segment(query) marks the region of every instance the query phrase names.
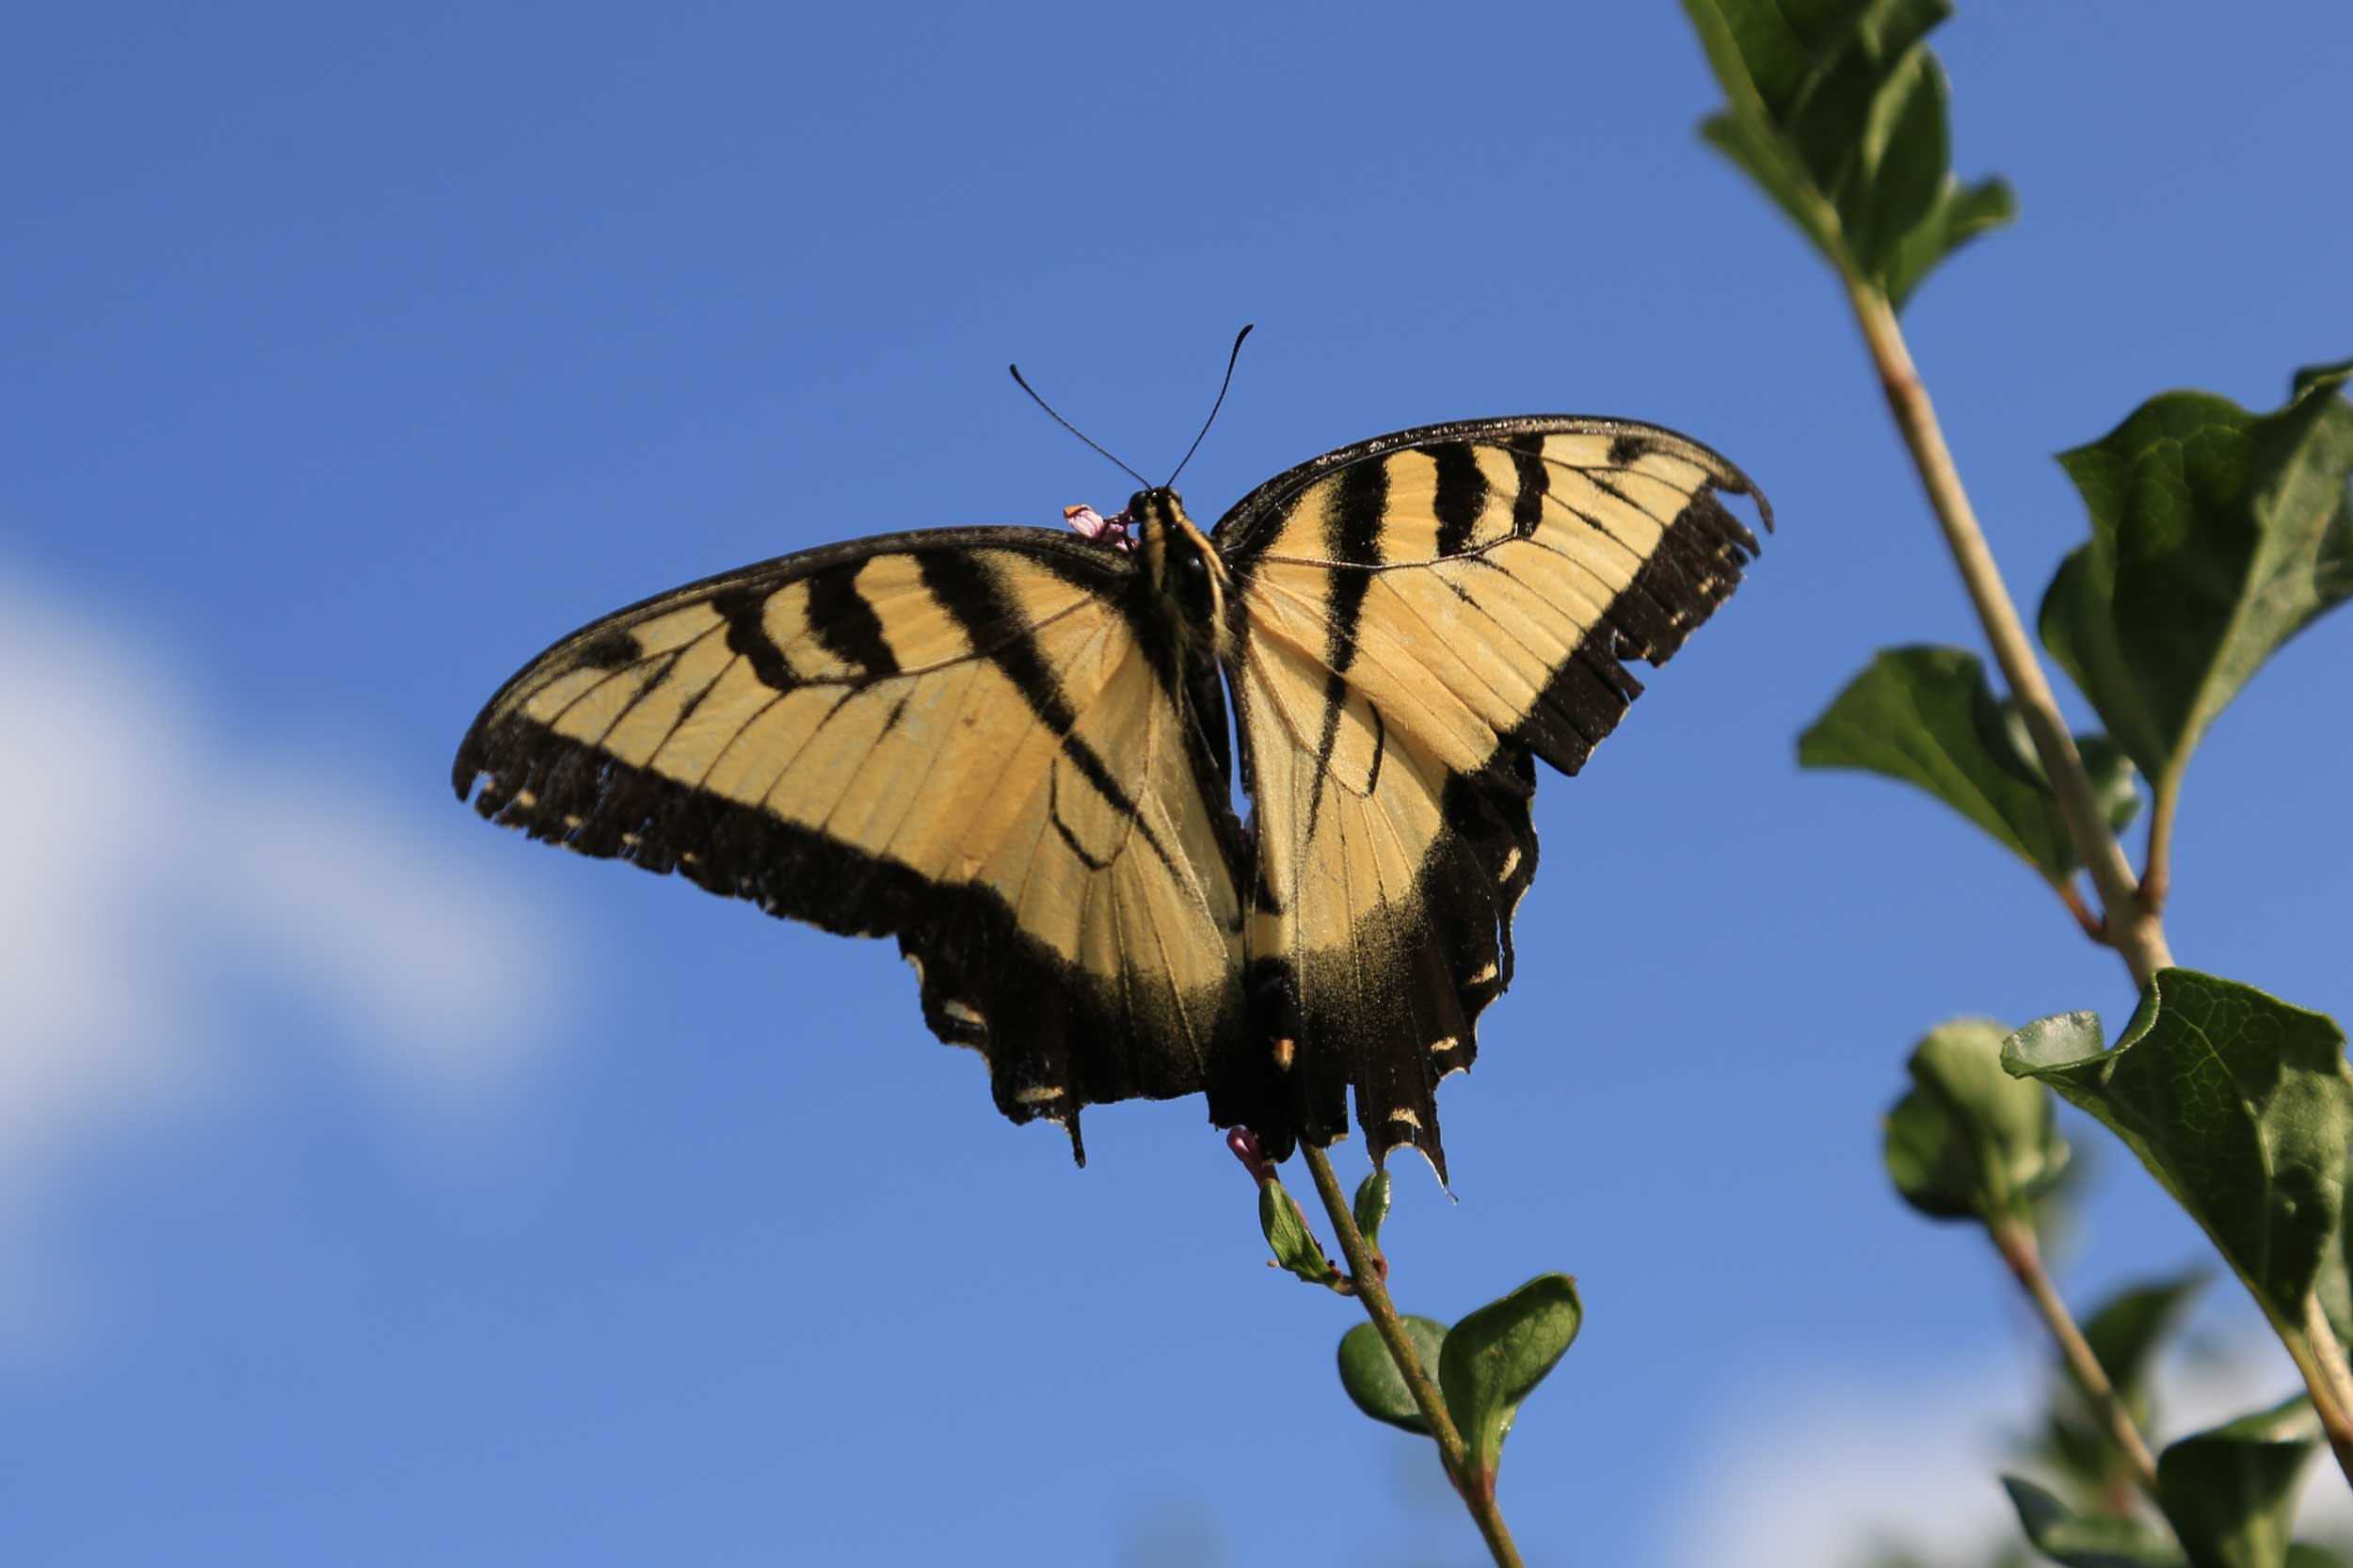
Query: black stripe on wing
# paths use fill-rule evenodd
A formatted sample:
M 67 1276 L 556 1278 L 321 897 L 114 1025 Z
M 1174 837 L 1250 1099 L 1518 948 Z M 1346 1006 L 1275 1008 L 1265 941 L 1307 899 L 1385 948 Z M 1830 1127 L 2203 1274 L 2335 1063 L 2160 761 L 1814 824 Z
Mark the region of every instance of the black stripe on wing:
M 1446 779 L 1442 830 L 1420 857 L 1419 917 L 1411 929 L 1385 927 L 1354 943 L 1357 977 L 1301 975 L 1289 956 L 1252 955 L 1250 972 L 1261 1016 L 1253 1027 L 1299 1042 L 1294 1084 L 1303 1135 L 1322 1143 L 1346 1132 L 1348 1087 L 1376 1160 L 1398 1146 L 1416 1146 L 1446 1174 L 1433 1097 L 1436 1081 L 1476 1059 L 1475 1020 L 1513 978 L 1513 915 L 1533 878 L 1538 846 L 1530 817 L 1535 758 L 1574 775 L 1643 689 L 1624 661 L 1663 664 L 1736 588 L 1758 543 L 1720 497 L 1752 495 L 1769 528 L 1770 509 L 1741 471 L 1701 444 L 1652 426 L 1574 416 L 1536 416 L 1432 425 L 1375 439 L 1305 462 L 1254 490 L 1225 516 L 1213 537 L 1244 589 L 1261 565 L 1327 571 L 1330 671 L 1317 765 L 1328 769 L 1340 710 L 1352 698 L 1365 617 L 1395 607 L 1369 595 L 1376 576 L 1447 568 L 1446 589 L 1503 627 L 1513 620 L 1509 592 L 1481 600 L 1482 573 L 1512 574 L 1564 528 L 1610 529 L 1570 470 L 1613 504 L 1634 508 L 1658 527 L 1647 549 L 1626 544 L 1638 563 L 1536 683 L 1534 700 L 1497 731 L 1493 755 Z M 1416 516 L 1401 521 L 1386 476 L 1401 454 L 1417 454 Z M 1650 472 L 1642 484 L 1611 475 L 1650 456 L 1698 470 L 1698 481 L 1679 488 Z M 1555 437 L 1578 438 L 1567 444 L 1600 460 L 1570 464 L 1545 445 Z M 1387 745 L 1398 720 L 1373 704 L 1374 733 Z M 1655 512 L 1661 484 L 1683 492 L 1671 514 Z M 1247 638 L 1247 591 L 1236 594 L 1238 643 Z M 1386 542 L 1395 535 L 1413 545 L 1403 557 Z M 1408 636 L 1441 635 L 1417 620 Z M 1362 974 L 1367 952 L 1385 969 Z
M 1407 450 L 1431 451 L 1445 475 L 1449 460 L 1436 454 L 1451 445 L 1465 458 L 1476 445 L 1510 446 L 1515 438 L 1590 434 L 1612 436 L 1611 458 L 1623 464 L 1651 449 L 1689 448 L 1707 458 L 1723 477 L 1714 488 L 1722 493 L 1753 498 L 1769 531 L 1773 524 L 1769 504 L 1740 469 L 1703 443 L 1660 426 L 1607 416 L 1547 414 L 1473 419 L 1425 425 L 1366 440 L 1307 459 L 1254 488 L 1226 512 L 1212 531 L 1212 539 L 1229 564 L 1243 564 L 1264 550 L 1270 537 L 1281 530 L 1302 492 L 1318 480 L 1366 461 Z M 1458 456 L 1454 472 L 1465 488 L 1457 492 L 1456 515 L 1472 520 L 1486 500 L 1484 476 L 1464 474 Z
M 1023 931 L 1015 910 L 987 887 L 944 885 L 811 830 L 606 758 L 590 768 L 572 764 L 578 748 L 525 722 L 502 731 L 483 753 L 487 776 L 473 804 L 484 818 L 585 855 L 620 859 L 658 874 L 673 872 L 708 891 L 748 901 L 766 913 L 850 936 L 892 936 L 917 968 L 924 1023 L 943 1042 L 976 1049 L 987 1060 L 995 1105 L 1016 1124 L 1046 1116 L 1065 1124 L 1081 1164 L 1078 1113 L 1086 1106 L 1137 1097 L 1170 1098 L 1209 1089 L 1229 1123 L 1276 1121 L 1255 1069 L 1207 1082 L 1164 1019 L 1142 1014 Z M 1208 1025 L 1212 1063 L 1235 1063 L 1248 1054 L 1239 989 Z M 796 1042 L 788 1024 L 779 1043 Z
M 984 1050 L 998 1108 L 1016 1122 L 1048 1116 L 1076 1130 L 1086 1104 L 1211 1091 L 1212 1108 L 1236 1120 L 1274 1119 L 1253 1072 L 1230 1070 L 1245 1041 L 1240 990 L 1229 978 L 1168 1016 L 1161 991 L 1092 971 L 1039 938 L 1006 895 L 981 879 L 942 881 L 876 852 L 894 828 L 859 843 L 767 807 L 767 780 L 781 779 L 799 751 L 765 768 L 743 738 L 788 700 L 818 705 L 804 747 L 861 700 L 870 741 L 843 755 L 852 769 L 898 729 L 917 682 L 980 663 L 1000 672 L 996 710 L 965 714 L 1004 739 L 1001 760 L 1042 727 L 1077 776 L 973 778 L 974 788 L 1035 789 L 1078 864 L 1100 872 L 1108 853 L 1070 825 L 1067 784 L 1096 790 L 1149 841 L 1153 856 L 1175 875 L 1180 850 L 1151 831 L 1132 792 L 1078 731 L 1080 715 L 1039 644 L 1040 625 L 980 563 L 1016 558 L 1074 591 L 1022 590 L 1073 606 L 1117 637 L 1160 636 L 1160 621 L 1137 609 L 1128 557 L 1064 535 L 1005 528 L 901 535 L 807 552 L 655 596 L 558 642 L 501 689 L 472 727 L 454 761 L 453 785 L 486 818 L 588 856 L 618 858 L 842 936 L 894 936 L 919 970 L 924 1020 L 942 1040 Z M 858 584 L 869 567 L 890 577 L 899 616 L 880 612 Z M 1225 811 L 1225 786 L 1194 757 L 1190 776 L 1204 800 Z M 911 635 L 939 659 L 903 659 Z M 1218 863 L 1196 873 L 1231 884 L 1233 867 Z M 716 730 L 687 732 L 691 720 L 709 711 Z M 914 784 L 916 774 L 894 769 L 876 781 Z M 1187 712 L 1182 694 L 1166 693 L 1173 713 Z M 929 612 L 911 632 L 908 604 Z M 706 708 L 724 683 L 726 708 Z M 955 723 L 952 707 L 930 722 Z

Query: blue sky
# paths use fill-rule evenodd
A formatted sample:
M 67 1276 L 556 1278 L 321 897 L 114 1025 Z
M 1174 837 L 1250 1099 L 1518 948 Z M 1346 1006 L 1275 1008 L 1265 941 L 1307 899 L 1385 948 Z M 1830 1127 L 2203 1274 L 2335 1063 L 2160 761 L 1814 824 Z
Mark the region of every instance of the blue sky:
M 1818 1563 L 1881 1502 L 1926 1536 L 1960 1540 L 2000 1512 L 1980 1452 L 2039 1354 L 1982 1246 L 1902 1211 L 1877 1174 L 1877 1125 L 1912 1039 L 1945 1016 L 2130 1008 L 2121 970 L 1972 829 L 1893 784 L 1795 770 L 1793 736 L 1880 645 L 1975 638 L 1831 279 L 1692 130 L 1714 91 L 1673 7 L 1503 8 L 1443 27 L 1404 8 L 50 8 L 0 62 L 0 141 L 13 151 L 0 261 L 0 635 L 19 845 L 0 923 L 0 1534 L 13 1560 L 48 1563 L 1200 1563 L 1472 1561 L 1477 1544 L 1415 1443 L 1349 1410 L 1329 1368 L 1351 1306 L 1262 1270 L 1250 1188 L 1192 1101 L 1095 1112 L 1083 1173 L 1052 1128 L 1005 1126 L 972 1059 L 930 1041 L 897 955 L 491 831 L 449 801 L 447 760 L 481 699 L 557 632 L 671 583 L 841 536 L 933 523 L 1055 521 L 1066 503 L 1118 504 L 1128 484 L 1020 398 L 1005 362 L 1147 472 L 1192 439 L 1236 327 L 1258 324 L 1225 412 L 1184 483 L 1198 515 L 1316 451 L 1423 421 L 1541 409 L 1651 418 L 1717 444 L 1766 487 L 1784 524 L 1749 582 L 1579 778 L 1542 787 L 1545 872 L 1521 914 L 1522 976 L 1444 1101 L 1458 1203 L 1401 1168 L 1393 1282 L 1404 1308 L 1448 1319 L 1545 1269 L 1581 1277 L 1588 1328 L 1512 1440 L 1503 1496 L 1531 1561 Z M 2024 215 L 1931 280 L 1911 312 L 1913 344 L 2015 591 L 2029 604 L 2084 523 L 2051 455 L 2176 384 L 2276 406 L 2295 366 L 2353 353 L 2353 214 L 2332 179 L 2353 16 L 2318 3 L 2233 16 L 2177 4 L 1966 13 L 1938 40 L 1955 79 L 1957 168 L 2012 179 Z M 2188 777 L 2170 930 L 2180 958 L 2351 1017 L 2348 616 L 2295 642 L 2218 725 Z M 2079 1128 L 2099 1160 L 2073 1293 L 2179 1265 L 2198 1245 L 2121 1154 Z M 2258 1358 L 2229 1397 L 2284 1393 L 2290 1373 Z

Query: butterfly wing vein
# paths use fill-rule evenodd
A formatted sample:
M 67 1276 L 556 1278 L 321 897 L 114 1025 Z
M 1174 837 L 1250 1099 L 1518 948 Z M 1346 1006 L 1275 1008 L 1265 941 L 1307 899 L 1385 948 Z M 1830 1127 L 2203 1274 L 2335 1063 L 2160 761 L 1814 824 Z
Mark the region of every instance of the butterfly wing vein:
M 1239 899 L 1203 779 L 1184 744 L 1182 716 L 1123 606 L 1125 561 L 1103 551 L 1070 552 L 1049 535 L 950 532 L 859 552 L 817 552 L 700 584 L 601 621 L 544 653 L 487 707 L 457 759 L 457 784 L 485 816 L 589 855 L 618 857 L 847 935 L 895 935 L 919 971 L 924 1016 L 937 1034 L 986 1056 L 996 1100 L 1010 1117 L 1075 1120 L 1085 1103 L 1199 1092 L 1219 1058 L 1241 1048 Z
M 1717 497 L 1754 492 L 1739 471 L 1696 443 L 1651 427 L 1565 418 L 1437 427 L 1374 441 L 1305 465 L 1243 500 L 1216 531 L 1238 582 L 1237 713 L 1254 796 L 1257 868 L 1247 937 L 1251 970 L 1295 1063 L 1301 1133 L 1321 1142 L 1346 1129 L 1349 1091 L 1376 1159 L 1410 1145 L 1446 1173 L 1434 1097 L 1438 1081 L 1475 1060 L 1477 1016 L 1512 979 L 1512 917 L 1534 872 L 1537 847 L 1529 814 L 1535 758 L 1573 775 L 1641 692 L 1623 659 L 1663 663 L 1737 584 L 1756 542 Z

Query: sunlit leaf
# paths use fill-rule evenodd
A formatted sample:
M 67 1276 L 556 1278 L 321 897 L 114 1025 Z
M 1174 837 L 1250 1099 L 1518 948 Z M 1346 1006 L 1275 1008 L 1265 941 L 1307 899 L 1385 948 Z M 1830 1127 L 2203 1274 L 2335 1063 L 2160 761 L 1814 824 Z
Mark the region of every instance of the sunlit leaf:
M 2077 733 L 2073 738 L 2095 800 L 2111 831 L 2121 832 L 2137 816 L 2142 803 L 2137 776 L 2129 757 L 2112 740 L 2100 733 Z M 2016 699 L 2008 697 L 1980 710 L 1987 746 L 2000 763 L 2050 795 L 2048 776 Z
M 2151 1365 L 2169 1335 L 2177 1328 L 2194 1297 L 2202 1289 L 2210 1276 L 2201 1269 L 2177 1275 L 2125 1287 L 2112 1293 L 2083 1323 L 2083 1334 L 2113 1387 L 2138 1419 L 2145 1416 Z
M 2340 1224 L 2348 1148 L 2353 1143 L 2353 1074 L 2346 1069 L 2344 1032 L 2326 1016 L 2291 1006 L 2245 984 L 2177 968 L 2160 970 L 2115 1048 L 2104 1049 L 2098 1017 L 2081 1012 L 2042 1019 L 2011 1035 L 2003 1051 L 2007 1070 L 2041 1080 L 2117 1133 L 2201 1225 L 2284 1333 L 2302 1321 L 2303 1299 L 2313 1285 Z
M 2135 1425 L 2145 1431 L 2153 1424 L 2151 1364 L 2209 1276 L 2201 1270 L 2130 1286 L 2113 1292 L 2082 1322 L 2084 1336 Z M 2042 1457 L 2093 1495 L 2135 1486 L 2130 1459 L 2119 1450 L 2105 1420 L 2090 1404 L 2072 1377 L 2055 1377 L 2041 1446 Z
M 1467 1446 L 1472 1473 L 1492 1487 L 1503 1443 L 1521 1403 L 1560 1360 L 1581 1328 L 1582 1309 L 1574 1279 L 1556 1273 L 1539 1276 L 1506 1296 L 1467 1315 L 1448 1332 L 1439 1357 L 1439 1377 L 1449 1412 Z
M 1279 1181 L 1270 1177 L 1260 1182 L 1258 1192 L 1259 1218 L 1262 1230 L 1279 1266 L 1310 1284 L 1327 1284 L 1340 1276 L 1310 1231 L 1297 1205 Z
M 1975 237 L 2013 221 L 2018 209 L 2014 193 L 2006 182 L 1995 177 L 1966 187 L 1948 184 L 1925 219 L 1897 241 L 1881 267 L 1881 282 L 1892 305 L 1900 310 L 1935 264 Z
M 2039 1084 L 2009 1076 L 2002 1065 L 2003 1026 L 1984 1019 L 1956 1019 L 1939 1027 L 1918 1043 L 1908 1063 L 1913 1085 L 1887 1116 L 1883 1156 L 1891 1178 L 1907 1203 L 1935 1218 L 2025 1219 L 2032 1198 L 2049 1185 L 2067 1163 L 2069 1148 L 2054 1128 L 2052 1096 Z
M 2280 410 L 2259 417 L 2217 395 L 2181 391 L 2151 399 L 2107 437 L 2059 456 L 2091 516 L 2091 540 L 2066 558 L 2046 593 L 2040 616 L 2042 639 L 2092 702 L 2109 731 L 2153 780 L 2184 763 L 2208 726 L 2275 650 L 2320 614 L 2353 594 L 2353 512 L 2346 483 L 2353 471 L 2353 408 L 2338 392 L 2353 364 L 2303 372 L 2295 399 Z
M 1391 1178 L 1385 1170 L 1376 1169 L 1360 1184 L 1353 1197 L 1352 1207 L 1353 1218 L 1368 1247 L 1378 1251 L 1380 1231 L 1389 1210 L 1391 1198 Z
M 2158 1461 L 2158 1501 L 2188 1556 L 2201 1568 L 2285 1568 L 2297 1483 L 2321 1437 L 2320 1424 L 2306 1398 L 2299 1396 L 2280 1406 L 2180 1440 L 2167 1448 Z
M 2081 863 L 2039 761 L 2016 726 L 2013 706 L 1995 698 L 1977 656 L 1960 648 L 1921 646 L 1882 650 L 1799 739 L 1801 766 L 1865 770 L 1915 785 L 1959 811 L 2055 884 L 2064 883 Z M 2114 746 L 2096 735 L 2076 738 L 2111 821 L 2128 821 L 2139 803 L 2129 767 Z
M 2353 1271 L 2349 1271 L 2348 1261 L 2353 1256 L 2353 1202 L 2346 1202 L 2341 1210 L 2339 1224 L 2324 1253 L 2315 1289 L 2327 1318 L 2341 1343 L 2353 1348 Z M 2353 1190 L 2353 1160 L 2348 1160 L 2347 1190 Z
M 1704 122 L 1703 136 L 1753 179 L 1836 267 L 1879 288 L 1898 309 L 1937 264 L 1969 239 L 2011 218 L 2015 200 L 1998 179 L 1962 187 L 1950 171 L 1946 82 L 1942 66 L 1920 40 L 1950 13 L 1945 0 L 1684 0 L 1725 101 L 1725 108 Z
M 1372 1418 L 1427 1436 L 1429 1430 L 1387 1347 L 1370 1322 L 1355 1324 L 1343 1337 L 1338 1348 L 1338 1370 L 1345 1390 L 1358 1408 Z M 1402 1318 L 1408 1339 L 1414 1346 L 1423 1369 L 1434 1377 L 1447 1333 L 1444 1325 L 1427 1318 L 1408 1316 Z
M 2136 1520 L 2076 1514 L 2058 1497 L 2036 1484 L 2014 1476 L 2004 1476 L 2001 1480 L 2017 1512 L 2023 1531 L 2041 1552 L 2065 1568 L 2189 1568 L 2189 1560 L 2176 1544 L 2155 1528 Z

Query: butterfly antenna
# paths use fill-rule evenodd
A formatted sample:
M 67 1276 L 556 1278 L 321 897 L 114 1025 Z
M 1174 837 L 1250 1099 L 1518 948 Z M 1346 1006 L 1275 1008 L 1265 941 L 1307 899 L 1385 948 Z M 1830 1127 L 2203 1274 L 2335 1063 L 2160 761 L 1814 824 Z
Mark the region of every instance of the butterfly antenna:
M 1051 408 L 1029 384 L 1019 371 L 1016 364 L 1009 364 L 1008 369 L 1017 385 L 1051 417 L 1084 443 L 1133 477 L 1140 486 L 1150 488 L 1149 483 L 1139 473 L 1083 433 Z
M 1212 408 L 1192 445 L 1162 488 L 1173 485 L 1198 448 L 1214 420 L 1229 387 L 1241 347 L 1255 325 L 1250 323 L 1241 329 L 1234 342 L 1224 381 Z

